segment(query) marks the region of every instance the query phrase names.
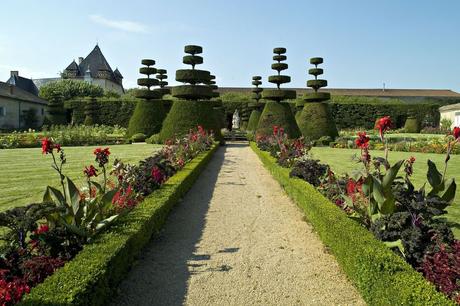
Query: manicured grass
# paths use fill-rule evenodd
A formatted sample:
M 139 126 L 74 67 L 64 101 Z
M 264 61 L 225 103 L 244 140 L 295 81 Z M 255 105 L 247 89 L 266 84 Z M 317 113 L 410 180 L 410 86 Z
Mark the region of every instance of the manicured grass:
M 59 187 L 59 178 L 57 173 L 51 168 L 52 160 L 51 156 L 41 154 L 41 148 L 23 148 L 21 149 L 10 149 L 0 150 L 0 165 L 2 165 L 2 173 L 0 176 L 0 190 L 2 190 L 2 195 L 0 198 L 0 210 L 5 210 L 12 207 L 26 205 L 33 202 L 41 201 L 44 192 L 47 185 Z M 67 158 L 67 162 L 64 166 L 64 170 L 65 174 L 74 180 L 78 186 L 83 186 L 85 181 L 83 175 L 83 167 L 91 164 L 95 164 L 93 152 L 96 146 L 82 146 L 80 147 L 64 147 Z M 132 163 L 136 163 L 140 160 L 150 155 L 162 146 L 147 144 L 133 144 L 131 145 L 117 145 L 109 146 L 111 153 L 109 163 L 110 167 L 115 158 L 121 159 L 123 162 Z
M 311 152 L 315 158 L 319 159 L 323 162 L 329 164 L 334 172 L 338 174 L 346 173 L 350 173 L 359 166 L 352 158 L 353 154 L 359 156 L 360 151 L 356 149 L 336 149 L 325 147 L 314 147 Z M 406 159 L 413 155 L 416 159 L 414 166 L 413 182 L 416 187 L 420 187 L 426 182 L 427 160 L 429 159 L 436 163 L 438 170 L 443 171 L 444 165 L 445 154 L 405 152 L 397 152 L 391 151 L 389 155 L 390 162 L 393 163 L 398 160 Z M 453 204 L 448 209 L 449 212 L 447 216 L 448 220 L 453 223 L 452 228 L 456 236 L 460 238 L 460 187 L 458 187 L 456 197 Z M 448 178 L 454 177 L 457 183 L 460 183 L 460 155 L 452 155 L 448 165 L 447 175 Z M 371 151 L 371 156 L 384 156 L 384 151 Z

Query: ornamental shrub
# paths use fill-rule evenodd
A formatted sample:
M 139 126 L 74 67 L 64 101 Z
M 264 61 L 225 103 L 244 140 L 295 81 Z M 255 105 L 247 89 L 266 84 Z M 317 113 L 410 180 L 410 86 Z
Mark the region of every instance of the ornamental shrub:
M 303 136 L 311 140 L 316 140 L 324 136 L 328 136 L 334 138 L 338 136 L 338 132 L 334 120 L 332 113 L 327 102 L 330 98 L 330 94 L 326 92 L 318 92 L 319 89 L 327 86 L 327 81 L 323 79 L 318 79 L 318 76 L 323 74 L 323 69 L 317 67 L 319 64 L 323 63 L 323 59 L 319 57 L 309 59 L 311 64 L 315 65 L 315 68 L 309 69 L 309 74 L 314 76 L 314 79 L 307 81 L 307 86 L 312 88 L 314 92 L 305 95 L 304 100 L 304 105 L 302 111 L 296 115 L 296 119 Z M 302 104 L 296 104 L 297 107 Z
M 273 60 L 277 62 L 272 64 L 272 69 L 277 71 L 277 75 L 269 76 L 268 81 L 277 85 L 277 89 L 265 89 L 262 93 L 262 97 L 267 100 L 259 120 L 256 132 L 256 135 L 261 136 L 267 136 L 272 134 L 273 126 L 277 126 L 283 128 L 289 138 L 296 138 L 300 137 L 300 131 L 297 125 L 289 103 L 281 101 L 291 99 L 295 99 L 296 95 L 295 90 L 290 90 L 280 89 L 280 85 L 291 82 L 290 76 L 279 74 L 288 68 L 288 64 L 281 62 L 286 60 L 286 48 L 274 48 L 273 52 L 275 53 Z
M 262 85 L 261 76 L 253 76 L 252 79 L 252 85 L 254 85 L 254 88 L 252 88 L 252 97 L 255 101 L 255 103 L 250 103 L 249 105 L 252 109 L 252 111 L 249 118 L 247 127 L 247 131 L 252 133 L 253 132 L 257 129 L 258 124 L 262 111 L 264 105 L 260 102 L 261 96 L 261 92 L 264 90 L 258 86 Z
M 131 140 L 134 142 L 142 142 L 146 141 L 147 136 L 144 134 L 140 133 L 137 133 L 132 136 L 131 135 Z
M 149 59 L 144 59 L 141 63 L 147 67 L 141 67 L 138 71 L 142 74 L 147 75 L 147 78 L 138 78 L 138 85 L 146 87 L 145 89 L 140 89 L 135 92 L 136 96 L 141 99 L 137 104 L 128 126 L 128 137 L 138 133 L 144 134 L 148 137 L 159 132 L 162 126 L 162 123 L 166 115 L 164 108 L 162 97 L 164 93 L 163 89 L 150 90 L 152 86 L 160 85 L 160 81 L 149 77 L 158 71 L 153 66 L 156 61 Z
M 419 122 L 417 118 L 413 116 L 409 116 L 406 120 L 404 127 L 405 132 L 408 133 L 420 133 L 421 128 Z
M 220 132 L 220 125 L 216 113 L 213 108 L 213 103 L 208 100 L 216 95 L 213 92 L 215 85 L 212 77 L 209 71 L 195 69 L 196 65 L 203 63 L 203 58 L 197 54 L 202 54 L 202 47 L 194 45 L 187 45 L 184 49 L 186 54 L 183 58 L 183 63 L 192 66 L 192 69 L 180 69 L 176 71 L 176 81 L 186 83 L 186 85 L 179 85 L 171 89 L 171 94 L 180 100 L 175 101 L 165 119 L 161 130 L 159 134 L 159 141 L 163 142 L 169 139 L 182 136 L 188 133 L 190 129 L 201 126 L 208 131 L 213 131 L 216 140 L 222 140 L 222 136 Z

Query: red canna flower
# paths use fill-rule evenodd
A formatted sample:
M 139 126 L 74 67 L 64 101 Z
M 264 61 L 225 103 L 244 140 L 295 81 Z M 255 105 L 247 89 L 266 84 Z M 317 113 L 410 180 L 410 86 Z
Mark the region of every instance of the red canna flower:
M 278 131 L 279 127 L 275 125 L 274 127 L 273 125 L 273 134 L 275 137 L 278 133 Z
M 363 149 L 368 148 L 370 139 L 366 134 L 366 132 L 358 132 L 358 137 L 355 141 L 357 147 Z
M 59 153 L 62 149 L 61 150 L 61 145 L 59 144 L 55 144 L 54 147 L 57 151 Z
M 45 137 L 41 139 L 42 147 L 42 154 L 45 154 L 52 153 L 53 149 L 53 143 L 51 139 L 46 137 Z
M 460 141 L 460 127 L 454 127 L 452 133 L 452 134 L 456 140 Z
M 85 170 L 84 168 L 83 172 L 88 178 L 92 177 L 96 177 L 97 176 L 97 172 L 98 170 L 92 165 L 88 166 L 90 167 L 85 167 Z
M 94 151 L 94 155 L 96 155 L 96 159 L 95 159 L 99 164 L 100 167 L 102 167 L 106 164 L 108 163 L 108 159 L 110 154 L 109 148 L 108 147 L 104 149 L 100 148 L 96 148 Z
M 392 122 L 390 117 L 388 116 L 387 116 L 380 118 L 376 123 L 376 124 L 375 128 L 379 130 L 380 137 L 383 138 L 384 131 L 385 132 L 390 130 L 392 126 Z

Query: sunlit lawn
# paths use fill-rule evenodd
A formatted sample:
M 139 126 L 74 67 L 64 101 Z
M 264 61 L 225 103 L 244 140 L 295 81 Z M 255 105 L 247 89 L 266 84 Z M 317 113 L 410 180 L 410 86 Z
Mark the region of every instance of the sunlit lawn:
M 58 187 L 59 183 L 59 178 L 57 174 L 51 167 L 52 160 L 50 155 L 42 155 L 41 148 L 30 148 L 28 149 L 8 149 L 0 150 L 0 163 L 1 167 L 0 184 L 0 189 L 2 194 L 0 198 L 0 210 L 4 210 L 16 206 L 26 205 L 30 203 L 41 201 L 46 185 Z M 93 153 L 95 146 L 83 146 L 81 147 L 68 147 L 64 148 L 67 156 L 67 162 L 64 167 L 65 175 L 70 177 L 80 186 L 84 184 L 83 169 L 84 165 L 95 164 Z M 159 149 L 160 145 L 142 144 L 134 144 L 130 145 L 118 145 L 110 146 L 111 155 L 109 165 L 116 157 L 128 163 L 136 163 L 140 160 L 151 155 L 154 151 Z
M 339 174 L 348 172 L 349 173 L 358 166 L 355 161 L 351 161 L 354 154 L 359 154 L 360 150 L 348 149 L 334 149 L 326 147 L 316 147 L 312 149 L 314 157 L 330 165 L 333 171 Z M 402 152 L 390 152 L 389 155 L 390 162 L 394 162 L 401 159 L 406 159 L 411 156 L 415 156 L 416 160 L 414 167 L 413 183 L 419 188 L 426 182 L 427 160 L 430 159 L 436 163 L 440 172 L 443 169 L 445 156 L 444 154 L 414 153 Z M 447 216 L 448 220 L 454 223 L 452 227 L 457 237 L 460 237 L 460 187 L 458 187 L 456 197 L 452 206 L 448 210 L 449 212 Z M 460 181 L 460 155 L 453 155 L 450 160 L 447 173 L 447 177 L 454 177 L 458 185 Z M 371 156 L 382 156 L 384 151 L 371 151 Z

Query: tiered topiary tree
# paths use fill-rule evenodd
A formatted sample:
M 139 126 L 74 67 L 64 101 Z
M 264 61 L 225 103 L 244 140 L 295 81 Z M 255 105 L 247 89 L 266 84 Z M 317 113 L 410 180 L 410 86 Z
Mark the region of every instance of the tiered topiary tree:
M 183 58 L 183 63 L 192 66 L 192 69 L 181 69 L 176 71 L 176 81 L 189 84 L 177 86 L 172 88 L 171 93 L 173 96 L 180 99 L 173 103 L 172 107 L 165 120 L 158 139 L 163 142 L 169 139 L 187 134 L 190 129 L 194 129 L 199 125 L 207 130 L 211 130 L 215 133 L 216 139 L 221 140 L 220 128 L 214 115 L 213 104 L 209 99 L 213 96 L 213 88 L 208 85 L 211 80 L 211 75 L 209 71 L 195 69 L 195 66 L 203 63 L 203 58 L 197 54 L 202 54 L 202 47 L 194 45 L 187 45 L 184 49 L 186 54 Z
M 164 96 L 170 94 L 170 89 L 165 87 L 168 85 L 167 78 L 167 70 L 165 69 L 157 69 L 157 74 L 155 77 L 159 82 L 159 84 L 160 88 L 156 89 L 158 91 L 162 94 L 162 100 Z M 171 100 L 164 99 L 163 102 L 164 107 L 166 115 L 168 113 L 172 105 L 173 101 Z
M 247 131 L 251 133 L 255 131 L 257 128 L 264 104 L 260 102 L 261 96 L 262 98 L 261 93 L 263 89 L 259 87 L 262 83 L 261 78 L 262 80 L 261 76 L 253 76 L 252 79 L 252 84 L 255 88 L 252 88 L 252 98 L 256 101 L 252 103 L 248 106 L 250 106 L 252 110 L 247 127 Z
M 47 97 L 48 101 L 47 114 L 43 123 L 43 125 L 55 125 L 66 124 L 66 112 L 64 108 L 64 104 L 63 101 L 64 97 L 59 91 L 55 90 L 50 92 Z
M 296 117 L 298 125 L 303 135 L 310 140 L 316 140 L 324 136 L 328 136 L 333 139 L 339 135 L 328 103 L 327 102 L 330 98 L 330 94 L 326 92 L 319 92 L 319 89 L 327 86 L 327 80 L 322 79 L 318 79 L 318 76 L 323 74 L 323 69 L 317 67 L 318 65 L 323 63 L 323 58 L 317 57 L 310 59 L 310 63 L 316 67 L 309 69 L 309 74 L 314 76 L 314 80 L 307 80 L 307 86 L 312 88 L 313 92 L 305 95 L 304 98 L 305 103 L 302 112 Z
M 93 125 L 97 123 L 98 123 L 97 117 L 99 109 L 99 105 L 95 97 L 92 97 L 86 101 L 85 106 L 85 112 L 84 110 L 85 116 L 84 125 L 89 126 Z
M 137 104 L 132 116 L 130 119 L 128 127 L 128 136 L 130 137 L 136 134 L 143 134 L 148 137 L 161 131 L 162 123 L 166 115 L 162 98 L 163 94 L 161 90 L 156 89 L 152 91 L 151 87 L 158 86 L 161 82 L 157 79 L 149 77 L 157 73 L 157 69 L 153 67 L 155 65 L 155 61 L 151 59 L 142 59 L 141 64 L 147 67 L 141 67 L 139 70 L 140 73 L 147 76 L 146 78 L 139 78 L 137 81 L 138 85 L 147 87 L 136 91 L 136 97 L 140 99 Z
M 277 89 L 265 89 L 262 93 L 262 98 L 269 101 L 265 103 L 263 111 L 260 117 L 257 129 L 256 134 L 261 136 L 273 134 L 273 126 L 278 126 L 283 128 L 288 137 L 293 138 L 297 138 L 301 135 L 290 107 L 289 103 L 280 102 L 284 100 L 297 98 L 295 90 L 289 90 L 281 89 L 280 84 L 289 83 L 291 79 L 290 76 L 285 75 L 281 75 L 281 71 L 286 70 L 289 66 L 285 63 L 281 63 L 287 59 L 286 54 L 286 48 L 274 48 L 273 52 L 275 53 L 272 59 L 278 62 L 272 64 L 272 69 L 278 71 L 277 75 L 269 76 L 268 81 L 277 85 Z

